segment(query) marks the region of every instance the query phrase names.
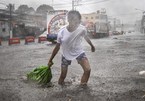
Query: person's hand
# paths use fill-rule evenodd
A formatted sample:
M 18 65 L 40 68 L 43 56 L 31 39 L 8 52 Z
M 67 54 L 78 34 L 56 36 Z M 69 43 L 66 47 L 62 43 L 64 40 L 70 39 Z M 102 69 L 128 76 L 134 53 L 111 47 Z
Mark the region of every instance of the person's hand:
M 95 47 L 93 46 L 91 46 L 91 51 L 94 52 L 95 52 Z
M 54 64 L 53 61 L 49 61 L 48 63 L 48 67 L 49 65 L 50 67 Z

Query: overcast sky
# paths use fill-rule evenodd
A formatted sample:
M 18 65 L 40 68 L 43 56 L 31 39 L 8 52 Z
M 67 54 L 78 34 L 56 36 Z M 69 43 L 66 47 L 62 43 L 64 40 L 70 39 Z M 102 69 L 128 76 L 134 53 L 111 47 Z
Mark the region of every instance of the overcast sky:
M 80 11 L 82 13 L 89 13 L 97 11 L 98 9 L 105 8 L 109 17 L 120 19 L 122 23 L 133 22 L 136 20 L 141 19 L 142 15 L 143 14 L 141 10 L 144 10 L 145 10 L 145 0 L 80 0 L 79 4 L 81 4 L 75 8 Z M 0 3 L 10 4 L 9 3 L 15 4 L 16 8 L 20 5 L 25 4 L 26 4 L 30 7 L 33 7 L 35 10 L 39 5 L 43 4 L 47 4 L 52 6 L 53 4 L 54 9 L 62 9 L 71 10 L 72 8 L 72 0 L 0 0 Z M 3 5 L 0 5 L 0 7 L 3 7 Z M 135 10 L 136 8 L 140 10 Z

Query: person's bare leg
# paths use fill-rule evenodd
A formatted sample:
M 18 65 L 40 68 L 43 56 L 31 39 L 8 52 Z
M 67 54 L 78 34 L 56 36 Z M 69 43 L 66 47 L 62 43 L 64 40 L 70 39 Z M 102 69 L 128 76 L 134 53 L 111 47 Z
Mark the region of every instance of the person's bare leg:
M 66 77 L 68 69 L 68 65 L 67 67 L 61 67 L 61 72 L 60 77 L 58 83 L 58 84 L 63 85 L 64 84 L 64 80 Z
M 81 85 L 86 85 L 89 79 L 91 70 L 88 59 L 87 58 L 83 58 L 80 62 L 79 60 L 79 63 L 82 67 L 84 71 L 84 72 L 81 79 Z

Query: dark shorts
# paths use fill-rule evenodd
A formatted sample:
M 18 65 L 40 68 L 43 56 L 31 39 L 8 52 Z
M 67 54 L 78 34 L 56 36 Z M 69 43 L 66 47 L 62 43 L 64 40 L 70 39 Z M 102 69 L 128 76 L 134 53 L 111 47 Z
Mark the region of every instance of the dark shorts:
M 71 65 L 71 60 L 64 59 L 66 58 L 62 56 L 61 63 L 61 67 L 68 67 L 68 65 Z M 83 58 L 87 59 L 86 54 L 84 53 L 80 54 L 76 59 L 78 62 L 78 63 L 83 59 L 85 59 Z

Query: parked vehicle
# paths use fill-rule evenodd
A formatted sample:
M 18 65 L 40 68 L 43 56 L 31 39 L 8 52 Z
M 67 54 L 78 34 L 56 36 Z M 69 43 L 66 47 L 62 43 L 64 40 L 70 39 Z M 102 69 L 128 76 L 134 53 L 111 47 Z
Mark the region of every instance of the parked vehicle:
M 100 11 L 96 13 L 95 17 L 95 21 L 94 22 L 90 22 L 86 23 L 87 26 L 86 27 L 88 31 L 90 37 L 95 38 L 100 38 L 104 37 L 109 36 L 110 24 L 108 22 L 108 17 L 106 13 L 106 11 Z
M 53 43 L 56 43 L 57 38 L 57 34 L 47 34 L 47 40 Z
M 65 20 L 67 11 L 65 10 L 53 10 L 55 11 L 50 11 L 47 16 L 47 29 L 43 34 L 39 35 L 42 36 L 46 37 L 49 42 L 56 43 L 57 35 L 59 29 L 66 24 Z
M 112 34 L 115 35 L 121 35 L 121 33 L 117 31 L 113 31 Z

